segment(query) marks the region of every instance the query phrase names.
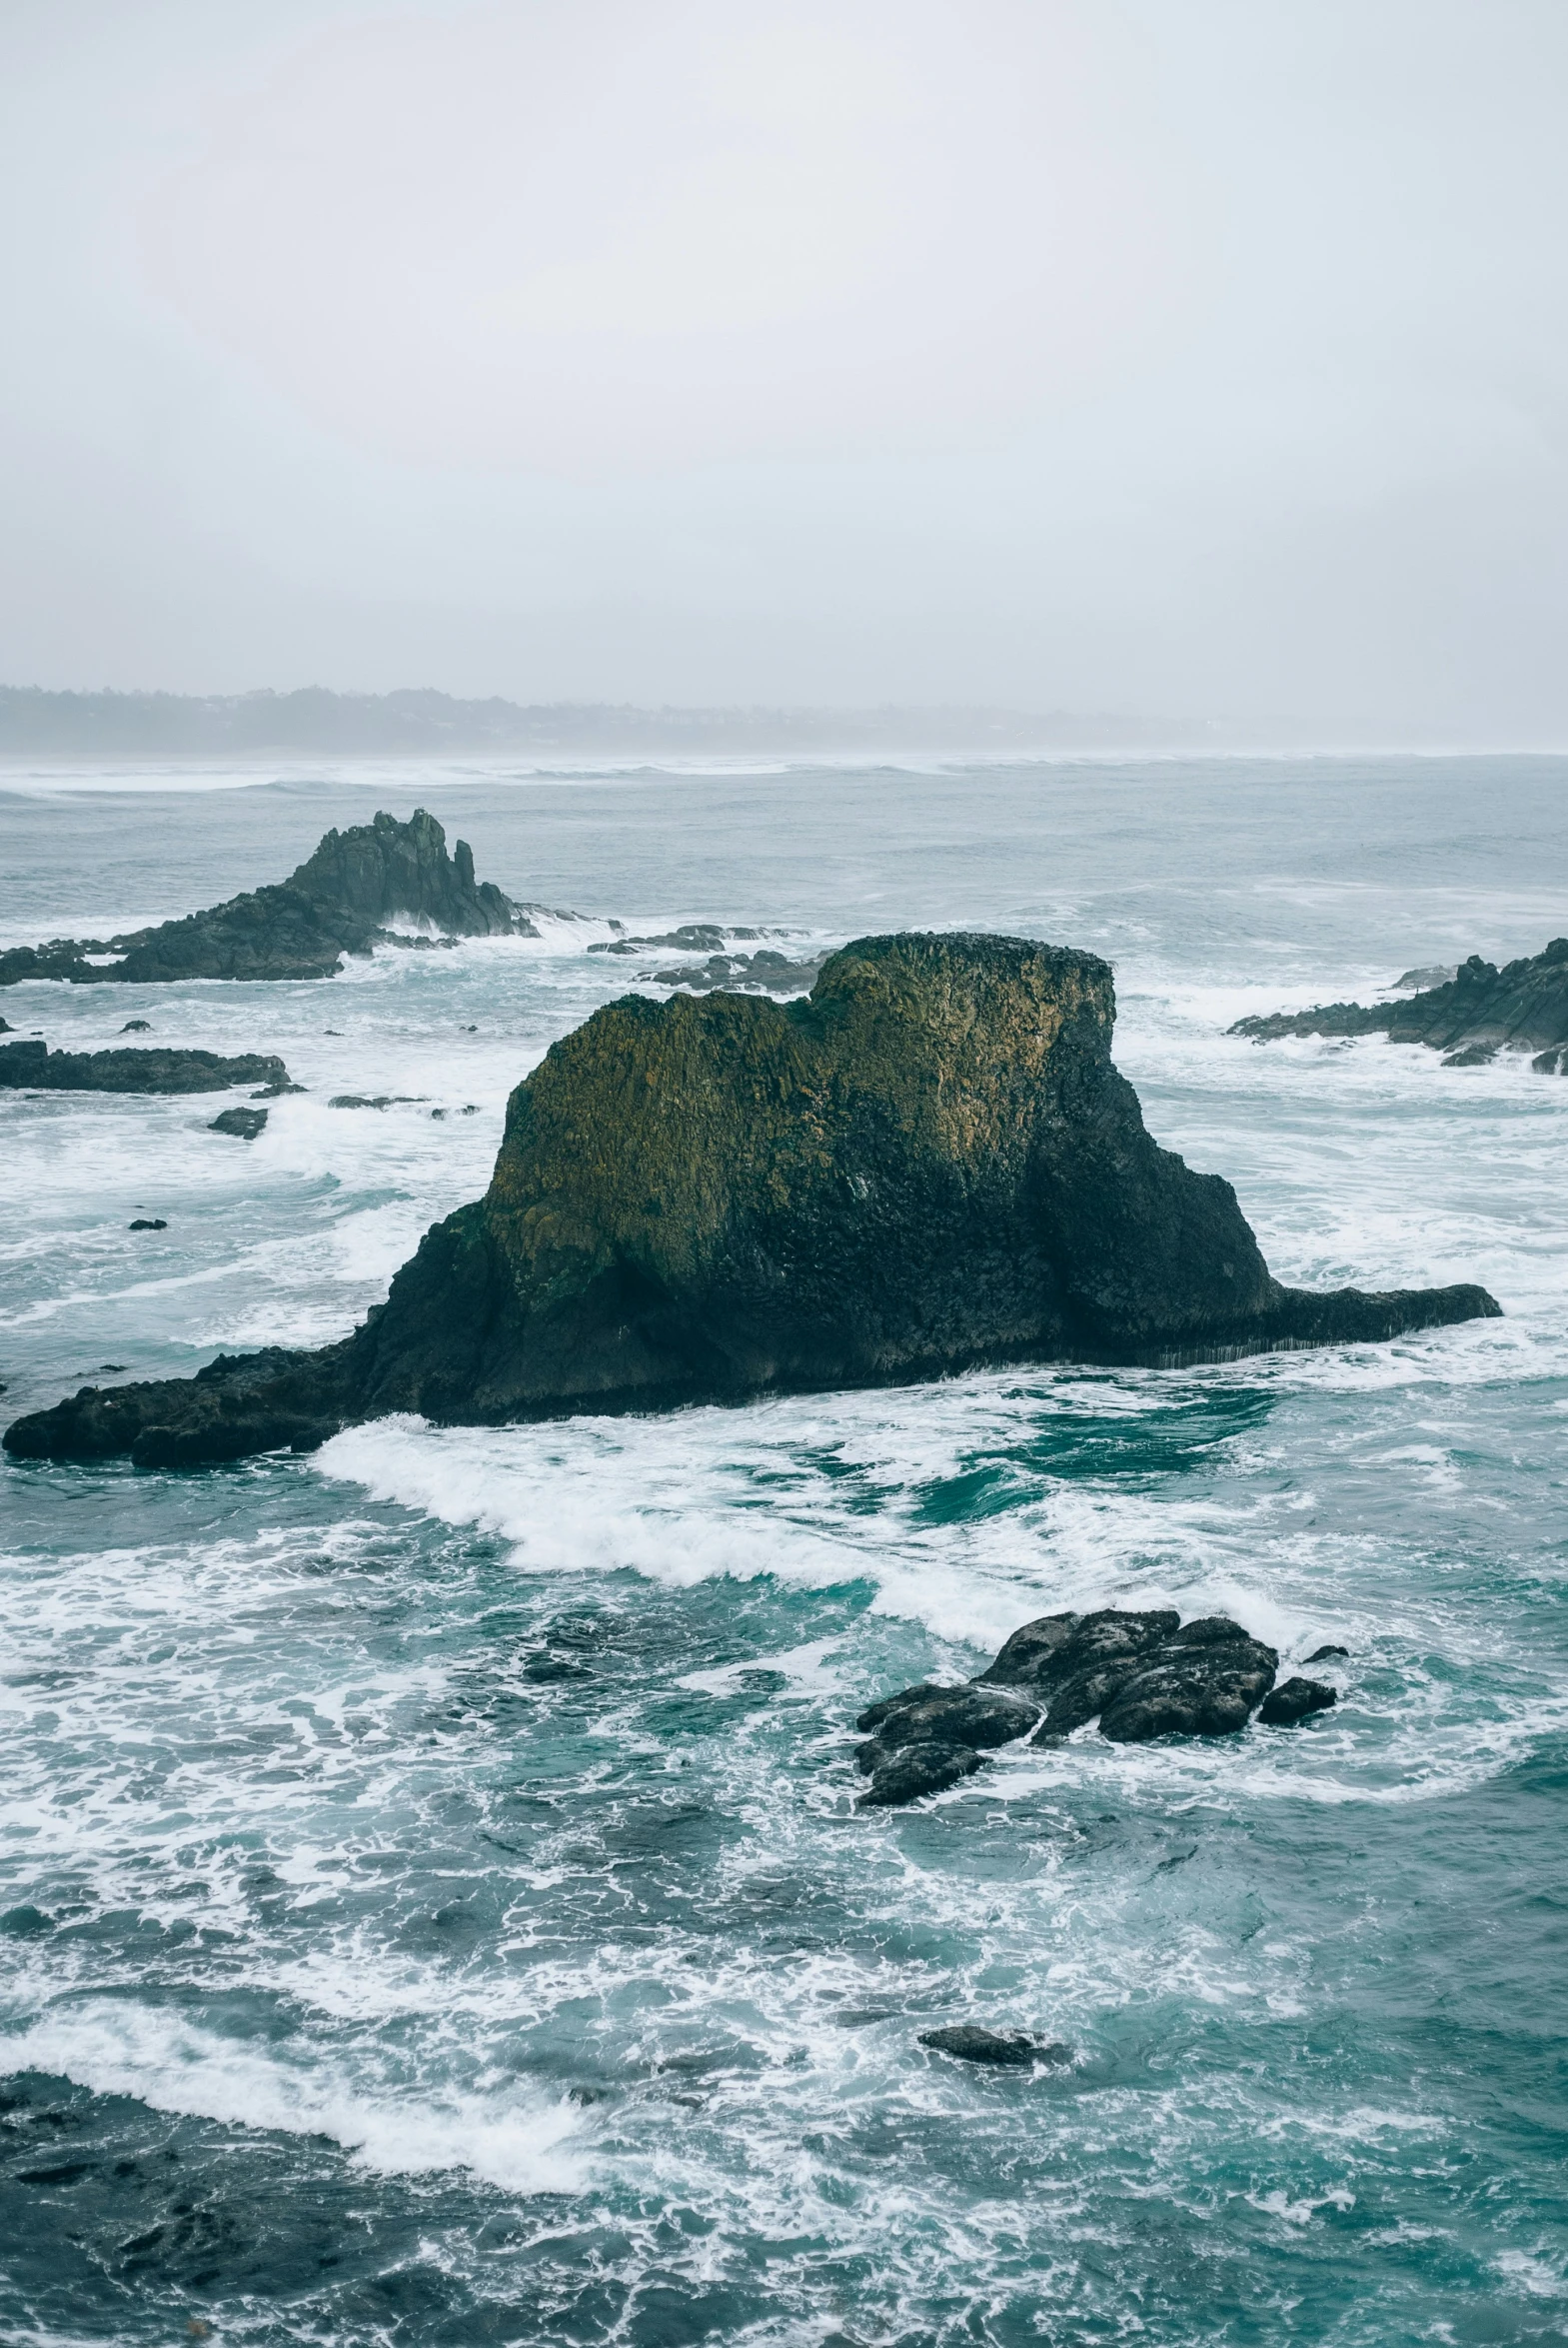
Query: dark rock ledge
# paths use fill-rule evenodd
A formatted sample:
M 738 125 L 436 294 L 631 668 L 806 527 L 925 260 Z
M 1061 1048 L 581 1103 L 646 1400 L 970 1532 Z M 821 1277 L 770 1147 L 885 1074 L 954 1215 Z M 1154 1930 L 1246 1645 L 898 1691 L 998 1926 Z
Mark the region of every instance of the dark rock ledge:
M 498 935 L 539 936 L 528 915 L 493 884 L 476 882 L 472 850 L 460 840 L 449 857 L 443 827 L 421 809 L 406 824 L 380 812 L 371 824 L 325 834 L 314 854 L 285 881 L 247 892 L 212 909 L 105 940 L 63 940 L 0 952 L 0 987 L 31 979 L 65 980 L 75 984 L 148 984 L 190 980 L 277 981 L 320 979 L 337 974 L 345 954 L 368 955 L 398 916 L 428 923 L 446 939 Z
M 867 1740 L 855 1750 L 856 1767 L 871 1782 L 856 1804 L 862 1808 L 895 1807 L 955 1784 L 981 1767 L 984 1755 L 1006 1744 L 1055 1742 L 1097 1718 L 1101 1735 L 1121 1743 L 1145 1742 L 1164 1735 L 1215 1737 L 1236 1734 L 1256 1715 L 1269 1725 L 1291 1725 L 1336 1701 L 1335 1689 L 1295 1677 L 1276 1690 L 1277 1652 L 1222 1615 L 1181 1622 L 1176 1610 L 1127 1611 L 1108 1609 L 1081 1615 L 1073 1611 L 1037 1618 L 1013 1633 L 986 1672 L 954 1686 L 916 1685 L 872 1704 L 855 1721 Z
M 1556 939 L 1535 957 L 1520 959 L 1500 969 L 1474 955 L 1443 983 L 1425 987 L 1403 1001 L 1374 1006 L 1340 1003 L 1302 1012 L 1250 1017 L 1237 1022 L 1228 1033 L 1264 1043 L 1291 1036 L 1335 1038 L 1384 1033 L 1394 1042 L 1423 1045 L 1443 1053 L 1447 1067 L 1483 1066 L 1503 1050 L 1530 1054 L 1537 1074 L 1568 1074 L 1568 939 Z M 1406 973 L 1395 988 L 1443 974 L 1423 971 Z
M 296 1091 L 281 1057 L 251 1054 L 225 1057 L 204 1050 L 121 1048 L 82 1054 L 51 1052 L 42 1040 L 0 1046 L 0 1089 L 83 1091 L 101 1093 L 177 1095 L 218 1092 L 242 1085 L 259 1086 L 268 1096 Z
M 1168 1365 L 1285 1347 L 1367 1341 L 1498 1312 L 1479 1286 L 1378 1293 L 1291 1290 L 1272 1278 L 1229 1184 L 1157 1147 L 1109 1053 L 1115 1006 L 1110 968 L 1093 956 L 1000 937 L 907 935 L 863 940 L 830 957 L 806 1001 L 727 994 L 622 999 L 561 1041 L 513 1095 L 489 1192 L 433 1227 L 360 1330 L 324 1351 L 219 1358 L 193 1379 L 92 1390 L 12 1424 L 4 1440 L 13 1457 L 129 1457 L 144 1465 L 190 1464 L 322 1441 L 346 1424 L 401 1410 L 444 1423 L 492 1423 L 927 1379 L 977 1365 L 1066 1359 Z

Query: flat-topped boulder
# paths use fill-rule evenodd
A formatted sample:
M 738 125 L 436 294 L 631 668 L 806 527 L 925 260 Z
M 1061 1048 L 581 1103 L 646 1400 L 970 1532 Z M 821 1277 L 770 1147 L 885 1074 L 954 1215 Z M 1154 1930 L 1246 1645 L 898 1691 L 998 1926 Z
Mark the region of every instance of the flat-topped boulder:
M 527 915 L 493 884 L 476 882 L 472 850 L 461 840 L 449 856 L 444 830 L 428 812 L 419 809 L 406 824 L 382 811 L 368 824 L 326 833 L 313 854 L 287 880 L 242 894 L 213 908 L 108 940 L 63 940 L 0 952 L 0 987 L 36 977 L 85 984 L 154 984 L 196 979 L 271 981 L 320 979 L 337 974 L 345 955 L 366 955 L 395 922 L 425 923 L 446 938 L 539 934 Z
M 301 1089 L 291 1084 L 284 1062 L 278 1056 L 250 1054 L 227 1057 L 200 1049 L 118 1048 L 89 1053 L 51 1052 L 42 1040 L 0 1046 L 0 1089 L 172 1095 L 210 1093 L 249 1084 L 275 1094 Z
M 1447 1066 L 1483 1066 L 1503 1050 L 1529 1054 L 1538 1073 L 1568 1075 L 1568 939 L 1555 939 L 1539 954 L 1499 968 L 1473 955 L 1451 975 L 1415 970 L 1393 983 L 1400 990 L 1414 980 L 1441 979 L 1398 1001 L 1370 1006 L 1342 1002 L 1301 1012 L 1249 1017 L 1234 1024 L 1228 1033 L 1265 1043 L 1288 1037 L 1342 1038 L 1382 1033 L 1395 1042 L 1423 1045 L 1447 1055 Z
M 446 1423 L 487 1423 L 925 1379 L 977 1365 L 1070 1358 L 1161 1365 L 1306 1344 L 1366 1341 L 1498 1312 L 1481 1287 L 1311 1293 L 1275 1281 L 1225 1179 L 1193 1172 L 1146 1134 L 1136 1096 L 1109 1060 L 1115 1001 L 1109 967 L 1095 956 L 997 937 L 904 935 L 858 941 L 830 958 L 805 1001 L 718 993 L 613 1002 L 560 1042 L 513 1095 L 489 1191 L 433 1227 L 356 1334 L 291 1368 L 289 1413 L 318 1441 L 350 1421 L 406 1410 Z M 147 1391 L 117 1389 L 111 1417 L 89 1390 L 8 1430 L 12 1453 L 195 1459 L 204 1440 L 229 1457 L 242 1427 L 271 1424 L 249 1369 L 231 1401 L 223 1375 Z

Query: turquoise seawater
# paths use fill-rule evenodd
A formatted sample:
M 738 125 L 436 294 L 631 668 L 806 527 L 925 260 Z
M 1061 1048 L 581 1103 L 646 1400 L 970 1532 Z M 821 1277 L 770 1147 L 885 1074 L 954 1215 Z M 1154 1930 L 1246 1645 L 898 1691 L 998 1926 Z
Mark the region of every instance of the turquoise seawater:
M 324 1339 L 353 1325 L 429 1222 L 484 1187 L 510 1087 L 638 966 L 586 952 L 613 915 L 642 930 L 694 919 L 776 928 L 804 946 L 904 927 L 1003 929 L 1102 952 L 1117 969 L 1118 1055 L 1157 1138 L 1234 1181 L 1276 1272 L 1310 1284 L 1484 1280 L 1506 1317 L 1404 1342 L 1172 1372 L 1016 1368 L 911 1388 L 507 1431 L 382 1421 L 319 1452 L 187 1476 L 37 1464 L 0 1470 L 0 2336 L 17 2342 L 470 2343 L 1042 2344 L 1568 2342 L 1564 2027 L 1568 1886 L 1568 1086 L 1513 1060 L 1462 1072 L 1377 1040 L 1253 1047 L 1223 1034 L 1240 1012 L 1366 993 L 1411 965 L 1534 951 L 1568 927 L 1568 761 L 1238 761 L 536 773 L 481 767 L 13 774 L 0 779 L 6 942 L 161 918 L 287 871 L 331 824 L 426 804 L 509 892 L 563 909 L 543 940 L 382 954 L 317 986 L 7 991 L 12 1027 L 82 1049 L 145 1017 L 159 1042 L 280 1051 L 301 1083 L 251 1147 L 208 1132 L 214 1101 L 1 1096 L 0 1368 L 7 1416 L 83 1382 L 192 1369 L 223 1345 Z M 856 1815 L 848 1729 L 862 1703 L 918 1676 L 968 1673 L 1028 1615 L 1063 1605 L 1228 1610 L 1296 1661 L 1332 1640 L 1338 1708 L 1306 1727 L 1209 1744 L 1018 1751 L 919 1810 Z M 919 2031 L 964 2019 L 1067 2041 L 1065 2069 L 986 2074 L 924 2051 Z M 382 1112 L 330 1109 L 345 1094 L 413 1096 Z

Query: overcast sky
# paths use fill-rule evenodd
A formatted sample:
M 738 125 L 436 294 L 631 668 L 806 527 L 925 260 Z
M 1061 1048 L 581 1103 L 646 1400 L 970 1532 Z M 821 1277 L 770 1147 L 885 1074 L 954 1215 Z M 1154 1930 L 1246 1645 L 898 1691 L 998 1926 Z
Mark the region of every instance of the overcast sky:
M 1568 9 L 1563 0 L 6 0 L 0 12 L 0 682 L 223 691 L 304 684 L 656 702 L 967 702 L 1312 726 L 1323 738 L 1568 743 Z

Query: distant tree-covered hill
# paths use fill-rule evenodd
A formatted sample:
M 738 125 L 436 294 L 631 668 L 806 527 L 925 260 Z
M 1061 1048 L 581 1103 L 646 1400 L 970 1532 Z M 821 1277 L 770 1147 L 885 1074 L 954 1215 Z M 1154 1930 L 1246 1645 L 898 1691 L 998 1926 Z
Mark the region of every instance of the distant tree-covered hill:
M 1171 740 L 1173 729 L 1122 718 L 1032 714 L 977 708 L 899 709 L 641 708 L 628 705 L 520 705 L 503 699 L 465 700 L 418 688 L 379 695 L 338 694 L 323 688 L 199 697 L 156 692 L 58 692 L 0 686 L 0 755 L 241 756 L 282 753 L 603 755 L 903 749 L 959 750 L 1137 745 Z

